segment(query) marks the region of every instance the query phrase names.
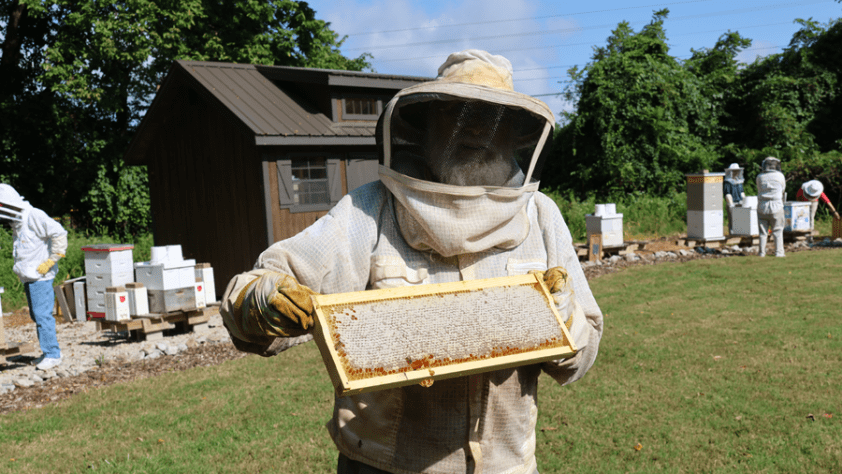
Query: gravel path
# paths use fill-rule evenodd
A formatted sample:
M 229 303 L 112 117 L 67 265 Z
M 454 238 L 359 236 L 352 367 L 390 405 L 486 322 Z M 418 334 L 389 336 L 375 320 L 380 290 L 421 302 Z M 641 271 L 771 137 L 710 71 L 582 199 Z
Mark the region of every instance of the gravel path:
M 194 353 L 201 352 L 203 346 L 231 343 L 217 309 L 212 309 L 208 329 L 200 333 L 193 332 L 177 334 L 169 330 L 163 340 L 137 342 L 128 338 L 128 334 L 109 331 L 97 331 L 95 322 L 76 323 L 57 322 L 56 328 L 63 361 L 57 368 L 45 371 L 38 370 L 30 363 L 40 352 L 34 323 L 20 324 L 5 328 L 6 340 L 13 343 L 30 342 L 36 347 L 36 353 L 9 357 L 5 366 L 0 365 L 0 396 L 54 381 L 78 376 L 91 371 L 101 372 L 105 368 L 119 366 L 142 361 L 149 361 L 168 356 L 177 358 L 191 349 Z

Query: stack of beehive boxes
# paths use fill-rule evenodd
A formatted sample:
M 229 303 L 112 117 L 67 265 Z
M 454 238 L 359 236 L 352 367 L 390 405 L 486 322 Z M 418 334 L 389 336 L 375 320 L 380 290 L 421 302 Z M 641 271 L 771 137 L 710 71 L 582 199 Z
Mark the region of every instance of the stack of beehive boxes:
M 106 288 L 122 286 L 134 280 L 133 269 L 133 259 L 132 255 L 133 245 L 129 244 L 99 244 L 82 247 L 85 254 L 85 269 L 86 275 L 85 292 L 87 296 L 87 315 L 93 318 L 105 318 L 106 310 Z
M 723 210 L 723 183 L 725 173 L 712 173 L 704 171 L 702 173 L 692 174 L 687 174 L 687 239 L 696 239 L 706 241 L 724 240 L 723 225 L 724 221 Z
M 609 203 L 605 204 L 595 204 L 595 213 L 586 215 L 586 225 L 589 242 L 591 239 L 590 235 L 601 235 L 603 249 L 604 248 L 618 247 L 624 245 L 623 220 L 623 214 L 616 213 L 616 203 Z
M 150 313 L 166 313 L 174 311 L 204 307 L 204 294 L 199 302 L 197 296 L 197 285 L 195 271 L 196 263 L 194 259 L 187 260 L 183 259 L 180 245 L 152 247 L 152 259 L 148 262 L 139 262 L 135 264 L 135 272 L 136 282 L 140 283 L 147 289 Z

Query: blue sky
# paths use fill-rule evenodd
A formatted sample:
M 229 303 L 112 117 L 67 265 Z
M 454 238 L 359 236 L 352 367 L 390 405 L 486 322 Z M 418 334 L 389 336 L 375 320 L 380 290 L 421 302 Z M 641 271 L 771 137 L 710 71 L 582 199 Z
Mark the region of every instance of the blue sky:
M 593 46 L 602 46 L 620 21 L 628 21 L 636 32 L 650 21 L 653 11 L 668 7 L 670 13 L 665 25 L 671 55 L 687 59 L 693 49 L 712 47 L 720 35 L 731 30 L 753 40 L 752 46 L 738 57 L 742 62 L 751 62 L 758 57 L 779 52 L 788 44 L 798 27 L 793 20 L 812 18 L 823 23 L 842 15 L 842 4 L 828 0 L 592 0 L 586 2 L 507 0 L 417 1 L 401 0 L 308 0 L 318 18 L 329 21 L 333 30 L 348 37 L 341 49 L 346 56 L 355 57 L 364 52 L 373 53 L 372 66 L 377 73 L 432 77 L 450 52 L 471 48 L 483 49 L 507 57 L 513 65 L 516 90 L 541 97 L 556 114 L 570 106 L 551 94 L 562 90 L 568 67 L 585 64 L 590 60 Z

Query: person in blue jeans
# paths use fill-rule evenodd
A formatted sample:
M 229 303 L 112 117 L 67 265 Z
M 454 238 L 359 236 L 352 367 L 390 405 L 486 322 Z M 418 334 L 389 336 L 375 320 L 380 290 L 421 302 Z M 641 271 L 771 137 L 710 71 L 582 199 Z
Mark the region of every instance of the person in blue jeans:
M 56 262 L 65 255 L 67 244 L 67 232 L 54 220 L 41 210 L 33 207 L 9 184 L 0 184 L 0 218 L 11 221 L 13 236 L 14 272 L 23 283 L 30 310 L 30 316 L 36 324 L 39 343 L 43 355 L 34 361 L 40 370 L 48 370 L 61 364 L 61 354 L 56 334 L 55 320 L 52 313 L 54 298 L 53 281 L 58 269 Z

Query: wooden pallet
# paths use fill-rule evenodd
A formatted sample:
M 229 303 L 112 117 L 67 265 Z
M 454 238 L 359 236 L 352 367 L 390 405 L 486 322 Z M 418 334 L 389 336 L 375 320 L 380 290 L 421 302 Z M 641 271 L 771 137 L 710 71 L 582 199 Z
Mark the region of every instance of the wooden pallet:
M 210 317 L 209 308 L 195 308 L 159 314 L 154 313 L 145 315 L 133 316 L 131 320 L 126 320 L 117 322 L 100 319 L 95 319 L 100 330 L 108 330 L 116 332 L 129 332 L 131 337 L 137 340 L 161 340 L 164 336 L 164 331 L 173 330 L 179 327 L 186 331 L 203 332 L 207 330 Z
M 36 348 L 34 344 L 30 343 L 10 343 L 5 345 L 5 347 L 0 348 L 0 364 L 5 364 L 8 357 L 11 357 L 36 352 Z

